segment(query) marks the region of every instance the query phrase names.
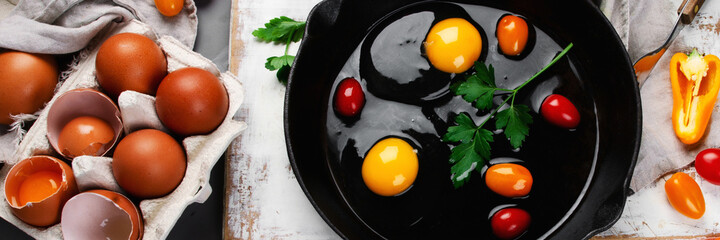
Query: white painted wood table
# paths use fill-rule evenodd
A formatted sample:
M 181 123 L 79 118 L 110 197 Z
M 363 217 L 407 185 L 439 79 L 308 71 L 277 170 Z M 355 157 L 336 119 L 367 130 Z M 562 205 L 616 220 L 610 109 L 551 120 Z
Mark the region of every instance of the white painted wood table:
M 291 169 L 285 146 L 283 124 L 283 107 L 285 87 L 276 80 L 275 73 L 264 69 L 265 58 L 283 54 L 284 46 L 259 42 L 250 33 L 273 17 L 285 16 L 304 21 L 311 9 L 320 0 L 233 0 L 231 30 L 230 70 L 237 75 L 246 89 L 244 107 L 236 114 L 250 126 L 231 146 L 226 163 L 225 239 L 335 239 L 339 238 L 320 217 L 302 191 Z M 652 239 L 699 238 L 718 237 L 720 216 L 720 186 L 715 186 L 696 177 L 704 191 L 707 203 L 706 215 L 700 220 L 689 219 L 674 211 L 666 199 L 663 187 L 665 177 L 649 187 L 645 188 L 629 198 L 622 217 L 612 229 L 600 234 L 598 238 L 645 238 Z M 290 53 L 296 52 L 298 44 L 292 44 Z M 694 168 L 687 169 L 693 176 Z

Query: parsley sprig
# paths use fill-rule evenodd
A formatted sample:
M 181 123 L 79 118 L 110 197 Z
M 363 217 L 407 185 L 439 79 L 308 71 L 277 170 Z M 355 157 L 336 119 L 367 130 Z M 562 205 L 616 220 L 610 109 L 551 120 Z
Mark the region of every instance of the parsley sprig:
M 266 28 L 258 28 L 251 33 L 256 37 L 267 42 L 273 42 L 277 44 L 286 44 L 285 51 L 282 56 L 273 56 L 268 58 L 265 64 L 265 68 L 271 71 L 278 71 L 276 75 L 278 79 L 281 83 L 286 84 L 288 79 L 290 67 L 292 66 L 295 56 L 288 54 L 289 47 L 291 42 L 298 42 L 303 38 L 306 22 L 296 21 L 286 16 L 282 16 L 277 18 L 272 19 L 264 25 Z
M 489 114 L 482 123 L 477 126 L 466 112 L 457 115 L 454 120 L 456 125 L 449 127 L 442 139 L 445 142 L 460 143 L 451 150 L 449 162 L 454 165 L 451 168 L 451 179 L 455 188 L 463 186 L 470 178 L 472 170 L 477 169 L 479 173 L 486 160 L 490 160 L 490 142 L 493 142 L 493 132 L 483 128 L 490 118 L 495 117 L 495 128 L 503 131 L 513 148 L 519 148 L 529 133 L 529 125 L 533 122 L 529 106 L 515 103 L 516 94 L 526 85 L 553 65 L 573 47 L 572 42 L 547 65 L 515 89 L 505 89 L 496 87 L 493 65 L 486 66 L 481 62 L 476 62 L 474 66 L 476 72 L 468 77 L 463 81 L 454 84 L 451 88 L 454 94 L 462 96 L 465 101 L 472 103 L 480 110 L 488 110 L 492 108 L 494 95 L 499 91 L 510 95 Z M 509 103 L 509 107 L 503 108 Z

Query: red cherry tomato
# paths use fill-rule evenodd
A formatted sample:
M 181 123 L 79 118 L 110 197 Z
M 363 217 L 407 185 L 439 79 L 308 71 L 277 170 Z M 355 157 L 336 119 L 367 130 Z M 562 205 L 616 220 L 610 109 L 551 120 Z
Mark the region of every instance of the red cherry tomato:
M 702 177 L 709 182 L 716 185 L 720 185 L 720 149 L 714 148 L 709 148 L 700 152 L 696 157 L 695 162 L 695 166 L 698 173 Z
M 528 25 L 524 19 L 513 15 L 505 15 L 498 23 L 496 34 L 500 48 L 503 54 L 511 56 L 521 55 L 526 45 L 528 38 Z
M 577 127 L 580 121 L 580 115 L 573 103 L 563 96 L 558 94 L 552 94 L 545 99 L 542 104 L 541 109 L 541 113 L 544 118 L 549 122 L 557 126 L 569 129 L 572 129 Z
M 705 209 L 705 203 L 703 194 L 699 186 L 692 177 L 682 172 L 678 172 L 665 182 L 665 189 L 668 199 L 671 204 L 677 211 L 686 216 L 695 219 L 699 219 L 704 215 Z
M 500 210 L 492 216 L 491 220 L 491 224 L 492 230 L 495 236 L 501 239 L 513 239 L 523 234 L 527 229 L 530 223 L 531 219 L 529 213 L 522 209 L 518 208 L 506 208 Z
M 336 112 L 343 116 L 348 117 L 352 117 L 357 115 L 361 111 L 364 106 L 365 98 L 363 90 L 361 86 L 357 80 L 353 78 L 345 78 L 338 86 L 335 95 L 334 105 Z

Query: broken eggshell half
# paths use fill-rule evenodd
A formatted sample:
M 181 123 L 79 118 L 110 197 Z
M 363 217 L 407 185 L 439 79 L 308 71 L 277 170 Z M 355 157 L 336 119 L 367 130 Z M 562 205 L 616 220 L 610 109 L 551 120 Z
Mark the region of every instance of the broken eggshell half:
M 110 190 L 91 190 L 78 194 L 66 202 L 63 210 L 61 225 L 64 239 L 111 239 L 134 240 L 141 239 L 143 234 L 143 224 L 140 212 L 136 206 L 126 197 L 119 193 L 111 191 Z
M 103 156 L 116 144 L 122 133 L 123 126 L 121 118 L 121 114 L 117 106 L 108 96 L 94 89 L 76 89 L 67 92 L 57 98 L 49 108 L 47 120 L 47 137 L 53 149 L 67 159 L 71 160 L 75 157 L 82 155 L 97 156 Z M 100 125 L 92 130 L 86 128 L 93 123 L 86 120 L 89 119 L 99 119 Z M 70 125 L 75 125 L 75 121 L 85 119 L 77 124 L 74 130 L 66 130 L 67 133 L 63 133 L 64 129 Z M 64 137 L 62 134 L 73 134 L 69 137 Z M 102 133 L 101 129 L 107 129 L 106 133 Z M 114 136 L 109 136 L 110 132 Z M 102 125 L 107 126 L 101 128 Z
M 73 196 L 78 193 L 74 175 L 70 166 L 64 162 L 56 158 L 49 156 L 33 156 L 19 162 L 11 168 L 5 181 L 5 197 L 11 208 L 12 213 L 22 221 L 31 225 L 38 226 L 47 226 L 52 225 L 60 221 L 60 216 L 64 203 Z M 41 196 L 45 193 L 49 193 L 49 196 Z

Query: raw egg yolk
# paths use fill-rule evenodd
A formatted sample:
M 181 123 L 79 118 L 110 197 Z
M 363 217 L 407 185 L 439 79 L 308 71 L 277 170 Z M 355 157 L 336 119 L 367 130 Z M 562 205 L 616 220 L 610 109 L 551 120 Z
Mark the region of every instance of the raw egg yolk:
M 418 159 L 415 151 L 406 141 L 396 138 L 387 138 L 375 144 L 369 151 L 364 160 L 362 167 L 362 177 L 367 187 L 373 192 L 382 196 L 392 196 L 400 194 L 409 188 L 413 183 L 417 175 L 418 169 Z
M 480 33 L 471 23 L 464 19 L 460 18 L 449 18 L 436 23 L 431 29 L 425 42 L 425 48 L 428 58 L 433 66 L 442 71 L 449 73 L 460 73 L 464 72 L 473 66 L 474 62 L 479 58 L 482 48 L 482 41 Z
M 60 173 L 49 171 L 39 171 L 28 176 L 21 184 L 18 191 L 18 206 L 23 206 L 29 202 L 38 202 L 54 194 L 58 189 L 61 184 L 62 178 Z

